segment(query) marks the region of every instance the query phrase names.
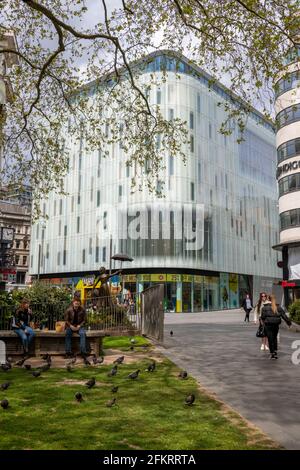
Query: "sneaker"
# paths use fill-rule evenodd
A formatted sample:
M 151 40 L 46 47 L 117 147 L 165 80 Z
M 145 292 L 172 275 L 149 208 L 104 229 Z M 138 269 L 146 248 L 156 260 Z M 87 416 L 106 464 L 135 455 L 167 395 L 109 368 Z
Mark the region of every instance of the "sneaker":
M 269 351 L 269 348 L 266 344 L 265 346 L 265 350 L 268 351 Z
M 270 360 L 274 360 L 278 358 L 273 354 L 270 355 Z
M 260 350 L 265 350 L 265 348 L 263 344 L 262 343 Z

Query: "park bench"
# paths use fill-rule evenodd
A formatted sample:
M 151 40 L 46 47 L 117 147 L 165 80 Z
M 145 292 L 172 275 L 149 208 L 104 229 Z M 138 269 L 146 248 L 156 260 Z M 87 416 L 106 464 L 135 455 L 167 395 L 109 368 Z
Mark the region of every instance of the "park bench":
M 52 355 L 61 355 L 65 354 L 65 333 L 61 332 L 40 330 L 35 330 L 35 337 L 30 346 L 29 353 L 35 356 L 39 356 L 42 354 L 48 353 Z M 17 356 L 22 355 L 23 349 L 19 337 L 11 330 L 0 330 L 0 341 L 4 341 L 6 348 L 6 352 L 7 356 Z M 99 356 L 102 351 L 102 340 L 105 334 L 102 330 L 86 330 L 87 342 L 87 348 L 90 353 Z M 74 334 L 72 340 L 72 347 L 74 354 L 79 353 L 79 335 Z

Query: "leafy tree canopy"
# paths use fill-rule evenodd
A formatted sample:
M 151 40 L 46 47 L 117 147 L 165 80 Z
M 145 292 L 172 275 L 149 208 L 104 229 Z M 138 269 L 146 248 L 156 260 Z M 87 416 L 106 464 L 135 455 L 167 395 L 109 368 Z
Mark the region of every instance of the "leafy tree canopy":
M 279 71 L 283 69 L 287 50 L 294 48 L 298 22 L 299 0 L 103 0 L 93 1 L 41 0 L 1 0 L 1 34 L 13 30 L 19 47 L 16 51 L 0 44 L 0 54 L 15 54 L 19 62 L 8 71 L 14 92 L 13 99 L 7 106 L 6 119 L 3 131 L 3 152 L 5 163 L 2 173 L 2 183 L 17 185 L 27 182 L 34 188 L 36 200 L 35 214 L 38 214 L 39 200 L 53 190 L 63 191 L 62 181 L 68 167 L 69 149 L 62 130 L 68 129 L 74 140 L 84 136 L 85 152 L 100 150 L 105 156 L 113 145 L 121 142 L 128 165 L 137 165 L 144 172 L 145 162 L 150 162 L 142 179 L 152 190 L 154 178 L 163 164 L 162 155 L 166 153 L 184 158 L 184 144 L 188 142 L 186 123 L 179 119 L 168 120 L 162 114 L 159 106 L 151 104 L 148 98 L 149 87 L 155 84 L 155 76 L 146 88 L 138 69 L 132 64 L 149 53 L 159 49 L 167 49 L 182 52 L 193 62 L 220 80 L 226 77 L 231 89 L 250 104 L 236 108 L 230 103 L 219 103 L 228 110 L 228 118 L 235 117 L 241 130 L 251 105 L 259 105 L 264 114 L 269 118 L 273 99 L 272 87 Z M 138 186 L 137 180 L 132 179 L 133 188 Z M 227 132 L 226 122 L 220 131 Z M 91 94 L 95 91 L 95 97 L 91 100 Z

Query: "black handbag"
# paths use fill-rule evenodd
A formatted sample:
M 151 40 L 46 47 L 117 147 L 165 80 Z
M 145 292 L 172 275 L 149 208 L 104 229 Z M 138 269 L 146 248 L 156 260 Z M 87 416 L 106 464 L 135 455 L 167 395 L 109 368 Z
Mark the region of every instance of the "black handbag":
M 264 325 L 262 324 L 260 324 L 256 333 L 256 337 L 261 338 L 265 337 L 266 336 L 265 329 Z

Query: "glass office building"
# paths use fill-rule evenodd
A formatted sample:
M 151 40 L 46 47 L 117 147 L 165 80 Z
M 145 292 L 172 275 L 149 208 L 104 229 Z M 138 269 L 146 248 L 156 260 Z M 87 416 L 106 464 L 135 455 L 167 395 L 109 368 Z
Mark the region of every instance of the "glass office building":
M 126 287 L 132 291 L 141 291 L 157 281 L 165 284 L 165 308 L 174 311 L 198 311 L 233 308 L 238 307 L 245 292 L 251 292 L 255 298 L 260 290 L 272 291 L 272 286 L 280 277 L 280 271 L 277 267 L 278 255 L 272 248 L 278 241 L 278 228 L 275 131 L 271 124 L 253 109 L 248 118 L 243 142 L 237 143 L 239 130 L 231 120 L 232 135 L 226 136 L 218 131 L 227 115 L 219 102 L 239 100 L 218 81 L 209 87 L 211 77 L 180 55 L 166 51 L 152 53 L 140 64 L 143 69 L 142 79 L 146 85 L 150 80 L 150 74 L 155 74 L 160 85 L 152 85 L 149 96 L 150 102 L 158 105 L 166 119 L 180 118 L 188 122 L 189 140 L 185 147 L 186 162 L 163 154 L 164 167 L 157 181 L 158 188 L 164 182 L 164 198 L 160 199 L 145 188 L 141 192 L 131 193 L 131 179 L 134 168 L 126 166 L 126 157 L 120 145 L 112 144 L 108 147 L 109 155 L 104 157 L 99 151 L 84 153 L 81 143 L 71 142 L 69 173 L 65 178 L 65 189 L 69 196 L 51 195 L 42 205 L 49 218 L 44 227 L 39 222 L 33 226 L 31 253 L 31 274 L 52 282 L 88 285 L 101 265 L 109 267 L 110 245 L 113 253 L 126 253 L 134 259 L 132 263 L 122 263 Z M 110 226 L 110 216 L 115 210 L 118 220 L 114 227 Z M 124 229 L 124 225 L 133 227 L 140 236 L 134 236 Z M 161 83 L 162 70 L 167 71 L 165 82 Z M 197 242 L 189 243 L 193 236 L 197 232 Z

